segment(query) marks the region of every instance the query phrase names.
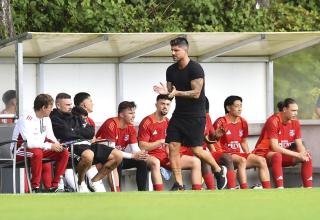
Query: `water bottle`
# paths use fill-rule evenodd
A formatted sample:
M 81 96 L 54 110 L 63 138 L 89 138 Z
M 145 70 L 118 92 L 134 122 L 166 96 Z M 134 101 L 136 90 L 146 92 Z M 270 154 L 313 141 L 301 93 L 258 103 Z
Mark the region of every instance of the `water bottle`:
M 64 182 L 63 177 L 61 174 L 60 179 L 58 186 L 58 190 L 59 192 L 63 192 L 64 190 Z

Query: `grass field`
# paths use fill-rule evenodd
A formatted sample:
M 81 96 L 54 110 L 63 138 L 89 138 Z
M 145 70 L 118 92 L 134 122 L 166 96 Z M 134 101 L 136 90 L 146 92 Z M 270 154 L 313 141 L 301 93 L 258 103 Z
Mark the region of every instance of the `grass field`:
M 133 192 L 111 193 L 92 193 L 88 194 L 70 193 L 19 195 L 10 195 L 6 194 L 0 195 L 0 213 L 1 219 L 6 220 L 26 219 L 35 220 L 39 219 L 46 220 L 52 219 L 57 220 L 67 219 L 72 220 L 89 219 L 87 220 L 100 219 L 116 220 L 125 219 L 154 220 L 159 219 L 164 220 L 195 219 L 225 220 L 226 219 L 250 219 L 261 220 L 265 219 L 274 220 L 278 219 L 285 220 L 311 220 L 320 218 L 320 188 L 310 189 L 300 189 L 270 190 L 242 190 L 232 191 L 228 190 L 218 191 L 200 191 L 170 192 Z

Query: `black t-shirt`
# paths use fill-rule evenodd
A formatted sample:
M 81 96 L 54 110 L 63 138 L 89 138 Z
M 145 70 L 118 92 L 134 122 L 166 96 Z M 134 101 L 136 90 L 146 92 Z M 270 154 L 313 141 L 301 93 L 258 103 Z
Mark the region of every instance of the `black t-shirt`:
M 191 81 L 195 79 L 204 78 L 204 72 L 201 66 L 196 62 L 191 60 L 185 68 L 180 70 L 178 67 L 178 62 L 168 67 L 166 74 L 166 81 L 171 83 L 175 86 L 177 90 L 182 91 L 187 91 L 191 90 Z M 205 99 L 204 84 L 200 96 L 198 99 L 183 97 L 176 97 L 176 107 L 173 116 L 180 117 L 205 117 Z

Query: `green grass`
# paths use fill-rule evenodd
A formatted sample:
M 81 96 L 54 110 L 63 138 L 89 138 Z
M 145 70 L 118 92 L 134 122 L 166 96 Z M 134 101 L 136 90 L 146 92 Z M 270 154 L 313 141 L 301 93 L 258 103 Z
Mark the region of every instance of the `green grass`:
M 98 219 L 118 220 L 123 219 L 155 220 L 158 219 L 164 220 L 193 219 L 197 220 L 204 219 L 216 220 L 235 219 L 275 220 L 276 219 L 287 220 L 304 219 L 311 220 L 319 218 L 320 200 L 320 188 L 310 189 L 302 189 L 271 190 L 240 190 L 232 191 L 228 190 L 218 191 L 200 191 L 170 192 L 133 192 L 111 193 L 96 193 L 84 194 L 74 193 L 18 195 L 0 195 L 0 213 L 1 219 L 15 220 L 20 219 L 40 220 L 85 219 L 91 220 Z

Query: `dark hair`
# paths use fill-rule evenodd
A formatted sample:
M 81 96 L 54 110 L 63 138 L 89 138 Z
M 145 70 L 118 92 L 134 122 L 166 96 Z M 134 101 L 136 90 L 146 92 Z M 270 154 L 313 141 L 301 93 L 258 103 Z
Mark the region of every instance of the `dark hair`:
M 57 93 L 56 100 L 61 99 L 71 99 L 71 96 L 69 94 L 65 93 L 59 93 L 58 95 Z
M 170 41 L 170 45 L 173 46 L 186 46 L 188 49 L 189 45 L 189 44 L 186 38 L 182 37 L 178 37 Z
M 89 94 L 85 92 L 79 92 L 81 93 L 77 93 L 74 98 L 74 104 L 75 106 L 79 106 L 84 100 L 90 97 L 90 94 Z
M 210 106 L 208 98 L 205 96 L 205 107 L 207 114 L 209 111 Z
M 277 107 L 279 111 L 279 112 L 283 111 L 284 106 L 285 107 L 288 108 L 290 104 L 296 104 L 296 101 L 294 99 L 290 98 L 287 98 L 283 101 L 281 101 L 277 103 Z
M 72 114 L 80 116 L 84 117 L 82 116 L 88 116 L 88 112 L 86 110 L 79 106 L 74 106 L 72 110 Z
M 35 98 L 34 103 L 34 110 L 37 111 L 38 111 L 43 107 L 47 108 L 49 105 L 53 105 L 53 99 L 50 95 L 46 94 L 40 94 Z
M 224 107 L 226 115 L 228 113 L 229 113 L 227 109 L 227 106 L 230 106 L 234 104 L 234 102 L 238 100 L 242 102 L 242 98 L 240 96 L 236 96 L 232 95 L 232 96 L 227 97 L 224 102 Z
M 128 109 L 136 108 L 136 104 L 132 101 L 133 102 L 128 101 L 125 101 L 121 102 L 118 106 L 118 114 L 119 114 L 125 110 Z
M 156 101 L 162 100 L 160 99 L 172 101 L 173 98 L 169 98 L 169 96 L 168 95 L 160 94 L 159 94 L 156 99 Z
M 6 106 L 9 102 L 9 101 L 16 98 L 16 91 L 14 90 L 9 90 L 5 92 L 2 97 L 2 100 Z

